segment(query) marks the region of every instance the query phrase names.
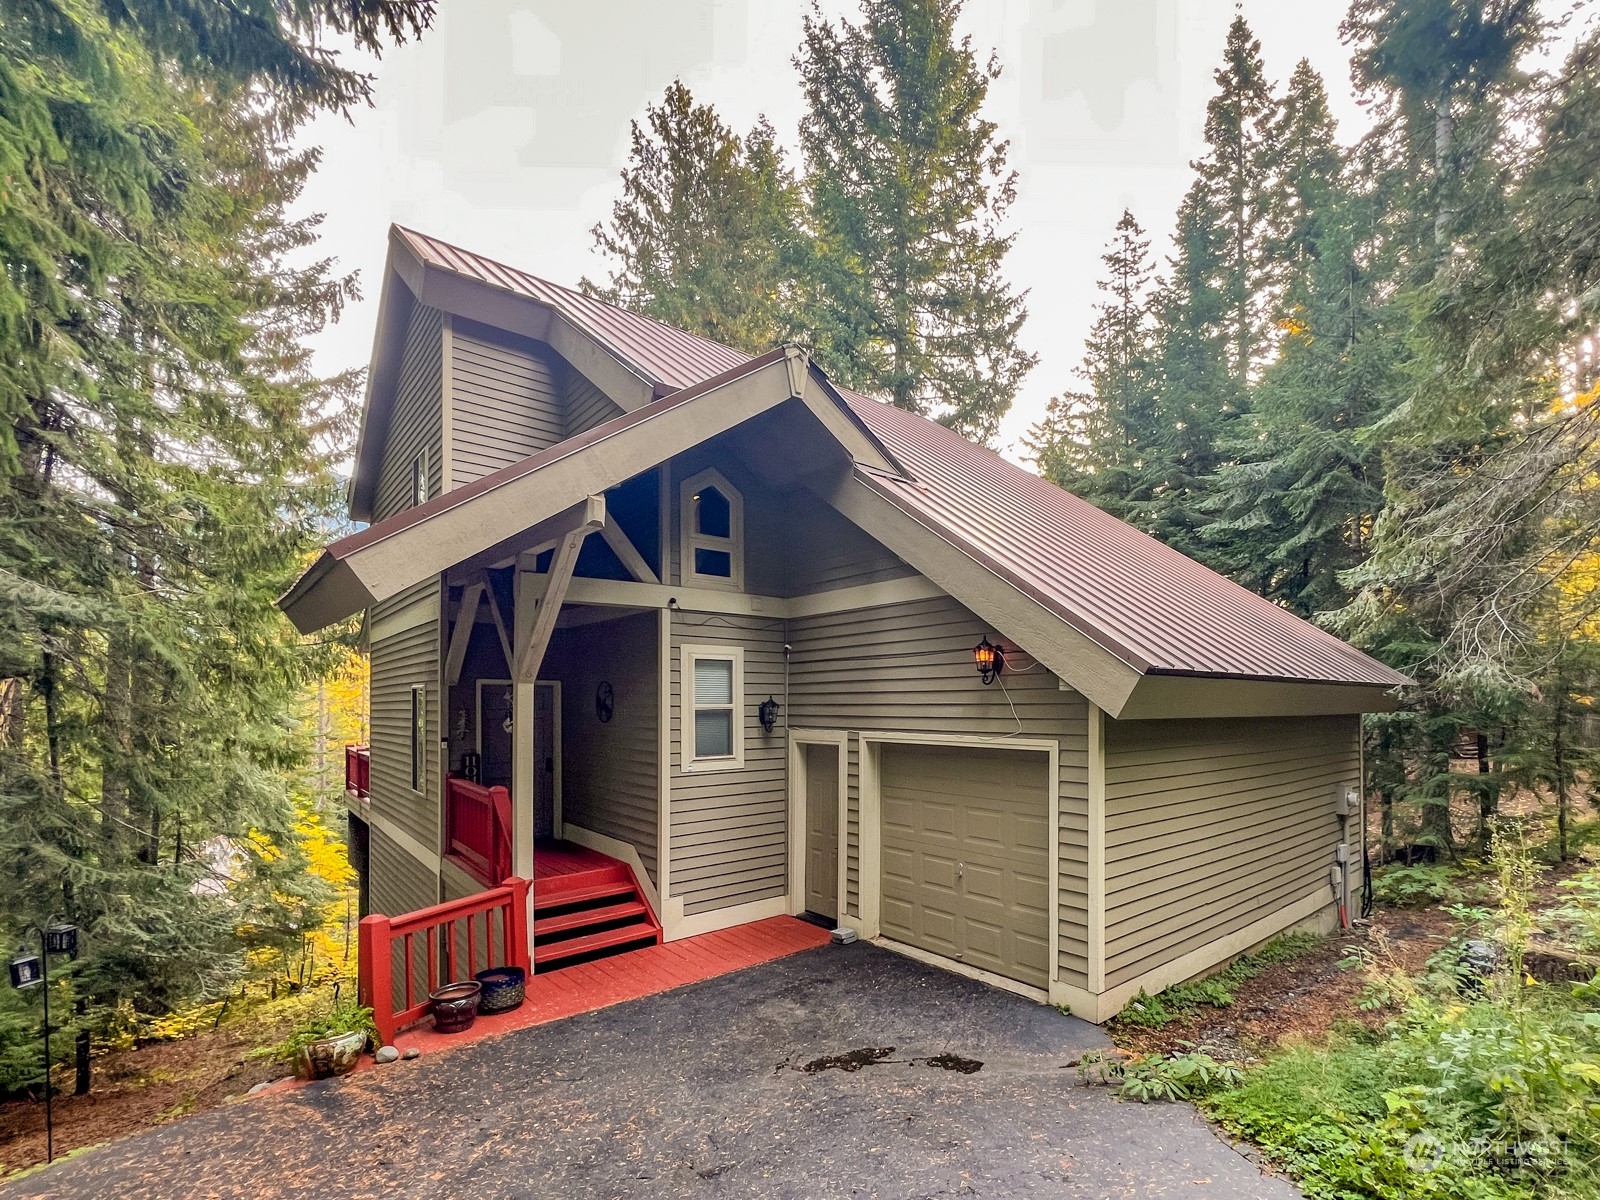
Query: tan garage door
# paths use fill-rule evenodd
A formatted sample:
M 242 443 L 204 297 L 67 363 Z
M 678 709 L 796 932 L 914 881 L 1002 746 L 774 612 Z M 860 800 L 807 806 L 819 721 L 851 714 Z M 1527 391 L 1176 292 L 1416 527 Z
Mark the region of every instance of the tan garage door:
M 1048 757 L 1044 752 L 886 743 L 880 758 L 882 813 L 882 933 L 887 937 L 1040 988 L 1048 985 Z

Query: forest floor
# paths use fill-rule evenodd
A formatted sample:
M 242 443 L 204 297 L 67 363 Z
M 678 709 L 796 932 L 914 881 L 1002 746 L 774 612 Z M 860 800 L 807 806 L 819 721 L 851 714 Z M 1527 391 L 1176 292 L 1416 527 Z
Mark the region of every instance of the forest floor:
M 326 999 L 327 988 L 293 998 L 293 1003 L 270 1004 L 184 1037 L 106 1051 L 93 1058 L 92 1089 L 87 1096 L 72 1096 L 73 1076 L 70 1067 L 54 1074 L 53 1139 L 56 1158 L 243 1097 L 253 1086 L 289 1075 L 290 1069 L 269 1058 L 250 1056 L 253 1049 L 280 1041 L 304 1016 L 306 1004 Z M 46 1161 L 45 1106 L 41 1100 L 20 1099 L 0 1104 L 0 1180 Z

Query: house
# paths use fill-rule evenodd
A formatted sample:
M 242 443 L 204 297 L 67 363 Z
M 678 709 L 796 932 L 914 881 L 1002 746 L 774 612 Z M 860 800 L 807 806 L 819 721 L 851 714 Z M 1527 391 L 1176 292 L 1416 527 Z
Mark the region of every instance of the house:
M 787 914 L 812 913 L 910 954 L 1104 1021 L 1137 995 L 1195 976 L 1293 925 L 1331 926 L 1357 886 L 1362 852 L 1360 713 L 1391 709 L 1404 676 L 1015 465 L 932 422 L 838 387 L 793 345 L 750 357 L 398 226 L 393 231 L 351 495 L 351 515 L 368 527 L 329 546 L 280 604 L 306 633 L 364 611 L 372 665 L 371 760 L 354 763 L 351 836 L 370 909 L 393 916 L 469 898 L 508 878 L 532 880 L 532 926 L 519 915 L 501 934 L 518 943 L 532 930 L 534 968 Z M 570 884 L 607 865 L 619 872 L 612 891 Z

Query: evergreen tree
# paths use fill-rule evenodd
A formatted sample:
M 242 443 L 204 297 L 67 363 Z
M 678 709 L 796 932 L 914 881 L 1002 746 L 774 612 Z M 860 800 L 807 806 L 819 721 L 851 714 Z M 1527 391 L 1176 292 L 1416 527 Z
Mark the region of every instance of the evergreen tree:
M 934 416 L 975 440 L 993 439 L 1022 379 L 1037 360 L 1017 341 L 1026 314 L 1024 299 L 1003 280 L 1002 265 L 1013 239 L 999 230 L 1015 195 L 1015 175 L 1006 166 L 1008 147 L 980 111 L 1000 67 L 994 59 L 980 66 L 968 39 L 955 39 L 960 0 L 862 0 L 860 24 L 832 24 L 817 9 L 805 20 L 803 45 L 796 60 L 808 106 L 800 127 L 810 219 L 816 240 L 810 324 L 820 360 L 844 384 L 883 396 L 898 406 Z
M 228 982 L 242 966 L 241 903 L 255 879 L 298 880 L 306 863 L 283 770 L 303 749 L 286 718 L 299 680 L 318 667 L 326 649 L 300 643 L 272 605 L 321 538 L 339 491 L 328 465 L 346 439 L 351 380 L 314 378 L 303 341 L 336 313 L 354 285 L 308 255 L 317 221 L 288 215 L 317 157 L 285 148 L 286 135 L 319 104 L 344 105 L 365 96 L 369 82 L 315 47 L 317 30 L 341 29 L 373 49 L 385 35 L 418 31 L 432 7 L 412 0 L 351 6 L 330 1 L 283 7 L 10 4 L 0 29 L 0 156 L 9 182 L 0 199 L 0 403 L 6 415 L 0 453 L 0 675 L 8 679 L 0 753 L 0 895 L 9 937 L 24 923 L 65 916 L 85 930 L 73 981 L 77 996 L 157 1010 Z M 216 877 L 229 846 L 240 855 L 237 879 Z
M 1191 194 L 1191 217 L 1207 223 L 1221 305 L 1219 319 L 1232 377 L 1241 387 L 1248 383 L 1268 352 L 1272 341 L 1269 326 L 1275 281 L 1271 270 L 1275 141 L 1281 119 L 1262 60 L 1260 46 L 1241 14 L 1229 25 L 1222 66 L 1213 74 L 1218 89 L 1207 106 L 1205 126 L 1207 154 L 1193 165 L 1197 176 Z
M 804 248 L 799 190 L 770 126 L 763 120 L 742 139 L 721 122 L 710 105 L 697 105 L 686 86 L 675 80 L 659 103 L 648 106 L 644 126 L 634 121 L 629 162 L 622 172 L 622 193 L 613 206 L 611 221 L 592 230 L 596 247 L 613 262 L 608 286 L 583 281 L 585 292 L 690 331 L 758 354 L 795 333 L 795 280 L 803 271 Z
M 1051 401 L 1044 420 L 1034 427 L 1025 442 L 1042 473 L 1053 481 L 1118 516 L 1139 525 L 1152 500 L 1152 448 L 1160 442 L 1151 358 L 1153 333 L 1150 306 L 1154 275 L 1149 241 L 1133 215 L 1125 209 L 1102 260 L 1107 273 L 1097 286 L 1106 294 L 1089 337 L 1079 374 L 1091 388 L 1088 394 L 1069 394 Z

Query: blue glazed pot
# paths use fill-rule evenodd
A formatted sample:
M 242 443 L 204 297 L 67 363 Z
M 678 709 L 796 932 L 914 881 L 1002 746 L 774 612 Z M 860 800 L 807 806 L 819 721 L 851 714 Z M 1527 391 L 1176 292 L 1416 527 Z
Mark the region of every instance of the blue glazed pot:
M 476 973 L 474 978 L 481 986 L 481 996 L 478 1010 L 480 1014 L 489 1015 L 513 1010 L 523 1003 L 525 996 L 525 971 L 519 967 L 495 967 Z

